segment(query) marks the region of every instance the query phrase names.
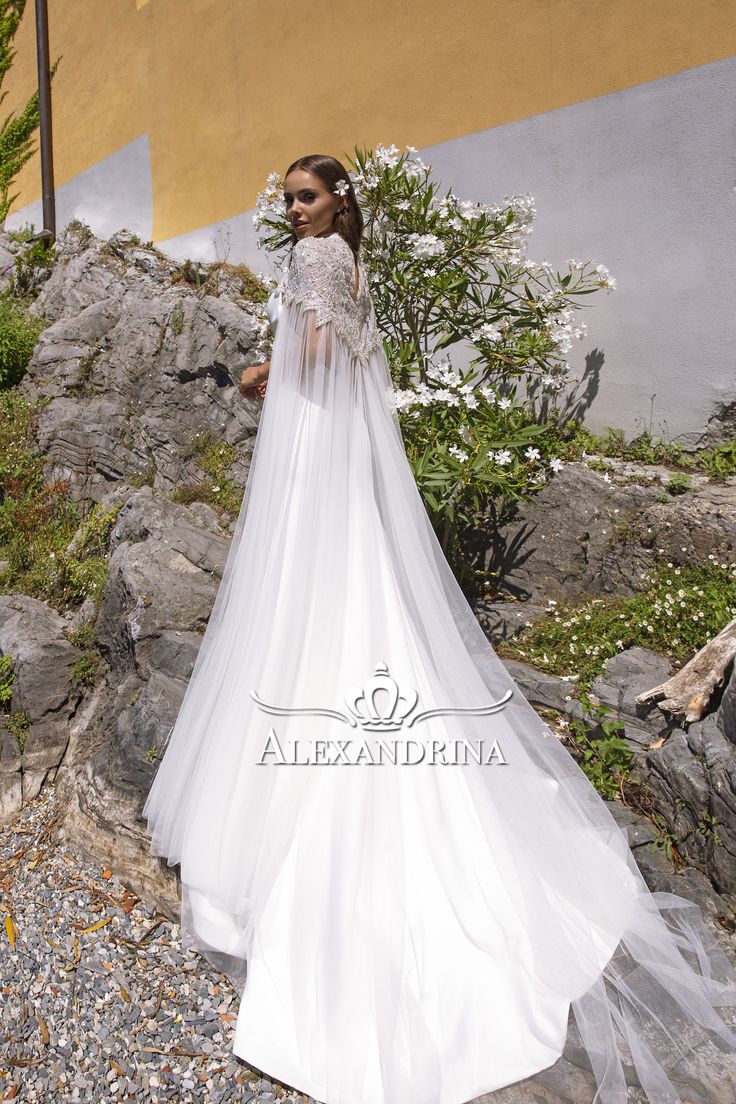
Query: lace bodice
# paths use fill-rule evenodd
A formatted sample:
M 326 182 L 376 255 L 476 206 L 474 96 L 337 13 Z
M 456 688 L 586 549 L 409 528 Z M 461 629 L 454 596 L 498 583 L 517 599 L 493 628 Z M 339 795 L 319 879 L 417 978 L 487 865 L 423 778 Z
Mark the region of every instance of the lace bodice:
M 283 307 L 296 303 L 316 311 L 316 328 L 331 320 L 337 334 L 343 339 L 353 354 L 363 363 L 382 342 L 362 260 L 358 260 L 359 287 L 356 300 L 354 296 L 355 276 L 355 262 L 352 249 L 342 235 L 336 232 L 324 237 L 306 237 L 298 241 L 293 247 L 283 285 Z

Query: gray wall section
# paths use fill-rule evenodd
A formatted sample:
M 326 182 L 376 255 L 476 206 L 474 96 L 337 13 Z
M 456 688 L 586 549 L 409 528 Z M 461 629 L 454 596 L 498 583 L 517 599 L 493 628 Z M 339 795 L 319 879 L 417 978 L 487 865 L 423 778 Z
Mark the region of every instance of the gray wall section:
M 144 240 L 150 240 L 153 212 L 153 203 L 148 136 L 144 134 L 64 184 L 55 188 L 57 234 L 73 219 L 78 218 L 85 222 L 98 237 L 107 238 L 123 227 L 138 235 Z M 42 201 L 40 200 L 7 215 L 4 225 L 7 230 L 16 230 L 29 223 L 39 230 L 43 225 Z
M 736 400 L 736 252 L 735 209 L 736 58 L 731 58 L 421 150 L 445 190 L 449 185 L 462 198 L 493 202 L 510 193 L 531 192 L 538 212 L 529 241 L 529 258 L 558 266 L 571 257 L 605 263 L 617 281 L 616 291 L 580 297 L 588 306 L 577 314 L 587 322 L 588 335 L 576 343 L 567 358 L 592 403 L 583 418 L 593 431 L 611 424 L 632 433 L 648 427 L 657 436 L 689 446 L 697 445 L 714 407 Z

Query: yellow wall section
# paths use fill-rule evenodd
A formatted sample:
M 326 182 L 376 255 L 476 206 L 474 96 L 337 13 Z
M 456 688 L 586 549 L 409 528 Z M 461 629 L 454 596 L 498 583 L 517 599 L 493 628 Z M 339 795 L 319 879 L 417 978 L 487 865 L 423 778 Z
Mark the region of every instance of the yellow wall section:
M 342 156 L 358 145 L 389 144 L 427 146 L 658 78 L 736 54 L 736 0 L 630 0 L 527 0 L 512 6 L 501 0 L 465 0 L 461 4 L 426 0 L 359 0 L 258 3 L 246 0 L 49 0 L 51 60 L 63 55 L 53 83 L 54 168 L 57 187 L 145 133 L 149 135 L 154 206 L 153 240 L 163 240 L 251 209 L 269 171 L 283 171 L 294 157 L 319 150 Z M 16 60 L 5 82 L 4 114 L 20 108 L 36 85 L 35 16 L 30 0 L 15 42 Z M 40 161 L 36 153 L 17 179 L 15 210 L 40 198 Z

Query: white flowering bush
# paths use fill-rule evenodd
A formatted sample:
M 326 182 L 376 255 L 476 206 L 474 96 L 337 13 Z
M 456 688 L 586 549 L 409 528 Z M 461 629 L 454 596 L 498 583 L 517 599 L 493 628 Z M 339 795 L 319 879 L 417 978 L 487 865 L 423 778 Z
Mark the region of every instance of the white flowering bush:
M 494 205 L 461 200 L 450 190 L 441 198 L 428 166 L 418 157 L 416 147 L 377 146 L 374 151 L 356 149 L 349 173 L 364 216 L 365 231 L 361 249 L 395 387 L 395 398 L 409 460 L 446 554 L 461 566 L 460 531 L 482 525 L 490 507 L 497 523 L 518 500 L 530 497 L 563 464 L 545 445 L 558 416 L 557 396 L 574 381 L 565 355 L 586 331 L 585 322 L 574 320 L 580 297 L 602 289 L 613 291 L 616 282 L 604 265 L 570 258 L 563 273 L 527 257 L 527 241 L 536 211 L 531 195 L 513 195 Z M 279 174 L 271 173 L 253 216 L 257 235 L 264 248 L 279 250 L 291 240 Z M 462 372 L 452 366 L 452 349 L 463 346 L 472 350 L 468 368 Z

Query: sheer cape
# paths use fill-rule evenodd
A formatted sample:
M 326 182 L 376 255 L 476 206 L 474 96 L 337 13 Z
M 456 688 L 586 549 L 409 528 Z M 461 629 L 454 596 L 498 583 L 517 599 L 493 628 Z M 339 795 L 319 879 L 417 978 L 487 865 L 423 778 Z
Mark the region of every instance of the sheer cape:
M 354 257 L 346 241 L 337 234 L 297 242 L 285 283 L 266 394 L 244 497 L 225 571 L 182 704 L 143 812 L 149 823 L 152 852 L 182 866 L 182 935 L 243 989 L 233 1050 L 248 1062 L 329 1104 L 457 1104 L 545 1069 L 559 1058 L 576 1024 L 597 1104 L 624 1104 L 634 1071 L 652 1104 L 708 1100 L 707 1082 L 681 1096 L 676 1086 L 692 1045 L 736 1054 L 736 1035 L 717 1008 L 736 1007 L 736 977 L 691 902 L 671 893 L 650 893 L 615 818 L 574 760 L 527 701 L 489 644 L 440 549 L 405 455 L 388 367 L 361 261 L 359 295 L 354 299 Z M 422 711 L 443 710 L 411 728 L 418 742 L 497 741 L 505 762 L 337 765 L 279 763 L 263 753 L 272 744 L 362 736 L 374 747 L 380 734 L 341 720 L 372 678 L 385 669 L 400 689 L 399 704 L 416 697 Z

